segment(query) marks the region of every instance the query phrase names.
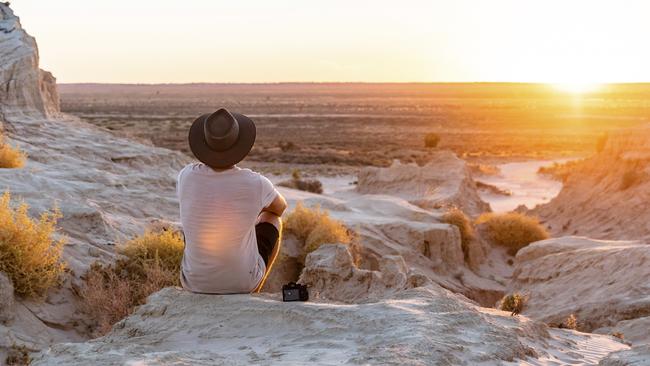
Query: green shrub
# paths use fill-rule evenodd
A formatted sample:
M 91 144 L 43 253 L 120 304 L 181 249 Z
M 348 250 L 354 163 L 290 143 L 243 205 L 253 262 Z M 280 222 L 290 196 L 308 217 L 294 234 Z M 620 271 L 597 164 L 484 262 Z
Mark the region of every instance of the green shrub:
M 443 216 L 442 221 L 449 224 L 454 225 L 459 229 L 461 237 L 461 242 L 462 248 L 464 255 L 465 260 L 469 259 L 468 258 L 469 252 L 469 248 L 473 240 L 475 240 L 475 234 L 474 229 L 470 220 L 463 211 L 457 208 L 453 208 L 447 212 Z
M 537 218 L 529 217 L 519 213 L 513 212 L 500 214 L 490 213 L 481 215 L 477 221 L 477 224 L 481 225 L 486 234 L 487 238 L 496 244 L 508 248 L 508 253 L 514 255 L 521 249 L 533 242 L 546 239 L 550 236 L 547 231 L 539 222 Z
M 500 310 L 507 311 L 511 312 L 511 315 L 517 315 L 521 313 L 525 307 L 528 298 L 518 293 L 514 293 L 504 297 L 501 301 L 499 306 Z
M 61 217 L 57 209 L 50 213 L 43 213 L 39 220 L 34 220 L 28 216 L 28 207 L 24 202 L 16 208 L 12 208 L 10 192 L 5 192 L 0 199 L 0 272 L 4 272 L 12 281 L 16 295 L 26 298 L 44 296 L 48 289 L 60 284 L 66 267 L 61 258 L 65 239 L 54 239 L 57 220 Z
M 124 257 L 117 260 L 115 264 L 108 265 L 94 264 L 89 270 L 84 278 L 85 283 L 80 292 L 82 310 L 87 314 L 92 315 L 95 322 L 95 335 L 102 335 L 107 333 L 116 322 L 131 314 L 135 307 L 144 303 L 149 295 L 165 287 L 179 285 L 180 269 L 184 246 L 182 234 L 169 230 L 158 232 L 149 232 L 126 243 L 116 250 Z
M 438 145 L 441 139 L 439 135 L 434 133 L 429 133 L 425 135 L 424 139 L 424 143 L 426 148 L 436 148 Z

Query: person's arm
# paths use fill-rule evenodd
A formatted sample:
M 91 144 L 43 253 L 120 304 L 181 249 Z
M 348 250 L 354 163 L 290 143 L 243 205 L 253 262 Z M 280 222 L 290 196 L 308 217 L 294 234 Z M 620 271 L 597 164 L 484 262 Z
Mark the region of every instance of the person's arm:
M 279 217 L 282 216 L 282 215 L 287 208 L 287 203 L 284 197 L 279 193 L 278 193 L 273 201 L 268 206 L 263 208 L 261 212 L 268 212 L 273 214 Z

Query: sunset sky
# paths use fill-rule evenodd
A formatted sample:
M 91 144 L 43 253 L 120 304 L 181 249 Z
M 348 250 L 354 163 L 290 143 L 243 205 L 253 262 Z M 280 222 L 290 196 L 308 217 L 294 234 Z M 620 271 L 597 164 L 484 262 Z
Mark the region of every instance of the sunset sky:
M 650 81 L 650 49 L 647 44 L 650 33 L 650 1 L 545 0 L 353 1 L 349 0 L 307 1 L 274 1 L 156 0 L 107 1 L 60 0 L 53 1 L 13 0 L 12 6 L 27 31 L 38 40 L 42 67 L 53 72 L 60 82 L 118 82 L 141 83 L 182 82 L 376 81 L 520 81 L 562 83 L 586 83 Z

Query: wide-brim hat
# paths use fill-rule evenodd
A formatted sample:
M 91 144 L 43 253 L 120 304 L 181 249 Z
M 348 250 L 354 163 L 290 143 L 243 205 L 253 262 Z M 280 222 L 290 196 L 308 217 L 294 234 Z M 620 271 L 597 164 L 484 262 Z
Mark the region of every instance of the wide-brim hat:
M 205 114 L 197 118 L 190 128 L 188 137 L 190 149 L 198 160 L 213 168 L 227 168 L 243 160 L 251 150 L 256 138 L 256 128 L 254 122 L 244 115 L 237 113 L 232 113 L 222 108 L 211 114 Z

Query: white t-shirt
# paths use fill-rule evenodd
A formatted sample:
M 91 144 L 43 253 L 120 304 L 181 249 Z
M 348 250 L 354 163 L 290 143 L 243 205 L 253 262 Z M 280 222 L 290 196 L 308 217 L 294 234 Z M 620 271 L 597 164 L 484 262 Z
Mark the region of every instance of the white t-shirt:
M 194 163 L 183 168 L 178 175 L 177 192 L 180 205 L 180 217 L 186 242 L 181 267 L 181 282 L 183 287 L 193 292 L 206 293 L 243 293 L 252 291 L 261 280 L 266 269 L 265 265 L 258 251 L 255 230 L 256 219 L 263 208 L 271 204 L 278 193 L 271 182 L 263 176 L 248 169 L 241 169 L 237 167 L 222 171 L 216 171 L 201 163 Z

